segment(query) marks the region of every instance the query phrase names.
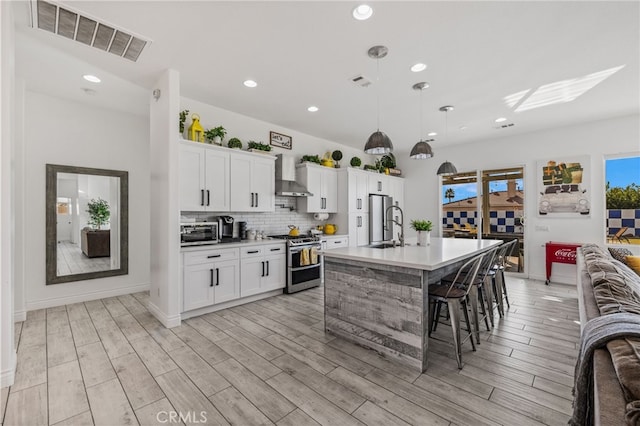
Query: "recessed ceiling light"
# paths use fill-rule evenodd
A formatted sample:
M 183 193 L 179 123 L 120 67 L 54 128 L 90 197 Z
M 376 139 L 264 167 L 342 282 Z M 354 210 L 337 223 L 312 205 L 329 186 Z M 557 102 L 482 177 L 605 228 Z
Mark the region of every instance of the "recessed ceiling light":
M 247 87 L 253 88 L 257 86 L 257 83 L 253 80 L 247 80 L 242 83 Z
M 501 117 L 496 119 L 495 120 L 496 123 L 500 123 L 505 121 L 508 119 L 504 117 Z
M 87 74 L 88 75 L 84 75 L 83 78 L 88 81 L 94 83 L 100 83 L 101 81 L 101 79 L 96 76 Z
M 372 15 L 373 14 L 373 10 L 370 6 L 365 4 L 361 4 L 353 9 L 352 14 L 355 19 L 361 21 L 369 19 Z
M 310 112 L 316 112 L 320 109 L 316 106 L 310 106 L 306 109 Z
M 428 136 L 436 136 L 437 134 L 437 132 L 432 132 L 428 133 Z
M 427 67 L 427 65 L 423 63 L 417 63 L 412 66 L 411 67 L 411 71 L 414 72 L 420 72 L 426 69 Z

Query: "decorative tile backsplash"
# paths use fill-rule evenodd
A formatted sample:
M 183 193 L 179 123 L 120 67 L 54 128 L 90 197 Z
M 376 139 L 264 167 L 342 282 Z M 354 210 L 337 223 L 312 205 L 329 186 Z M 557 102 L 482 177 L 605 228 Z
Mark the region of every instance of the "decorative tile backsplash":
M 313 214 L 309 213 L 302 213 L 297 211 L 297 198 L 293 197 L 289 197 L 275 196 L 275 211 L 264 213 L 232 212 L 209 213 L 189 212 L 182 212 L 182 216 L 190 218 L 194 218 L 198 221 L 213 221 L 218 215 L 228 215 L 235 218 L 234 236 L 238 237 L 238 222 L 243 221 L 247 222 L 247 230 L 254 230 L 261 231 L 268 235 L 285 234 L 289 232 L 289 225 L 294 225 L 300 228 L 301 233 L 306 233 L 311 229 L 324 224 L 332 222 L 332 214 L 327 221 L 318 221 L 314 219 Z

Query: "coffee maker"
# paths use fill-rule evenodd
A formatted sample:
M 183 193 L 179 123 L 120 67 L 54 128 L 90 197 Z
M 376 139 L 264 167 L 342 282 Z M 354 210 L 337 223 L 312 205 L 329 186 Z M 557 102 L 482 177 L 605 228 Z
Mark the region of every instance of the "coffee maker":
M 231 216 L 218 216 L 218 224 L 219 236 L 221 241 L 227 240 L 232 240 L 233 238 L 234 222 L 234 218 Z

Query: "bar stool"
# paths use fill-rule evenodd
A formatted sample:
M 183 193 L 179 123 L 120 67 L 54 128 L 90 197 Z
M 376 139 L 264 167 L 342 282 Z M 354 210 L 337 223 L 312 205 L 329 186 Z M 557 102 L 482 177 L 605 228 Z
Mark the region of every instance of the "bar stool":
M 492 284 L 495 296 L 499 314 L 501 318 L 504 316 L 504 305 L 503 300 L 507 302 L 507 307 L 510 308 L 507 291 L 504 270 L 510 268 L 507 260 L 508 256 L 513 250 L 515 246 L 519 244 L 519 240 L 515 239 L 502 246 L 496 257 L 495 264 L 492 270 Z
M 476 277 L 472 284 L 476 287 L 477 297 L 473 298 L 469 296 L 469 304 L 471 309 L 476 337 L 477 344 L 480 344 L 480 321 L 484 321 L 488 332 L 494 327 L 493 310 L 493 295 L 491 274 L 494 266 L 497 253 L 501 246 L 498 246 L 485 253 Z M 455 274 L 451 274 L 442 278 L 441 282 L 446 285 L 451 283 L 455 279 Z M 436 312 L 435 323 L 433 329 L 435 331 L 439 317 L 440 311 L 439 306 Z M 482 315 L 480 315 L 478 307 L 478 300 L 480 303 L 480 307 Z
M 473 333 L 469 318 L 467 306 L 467 297 L 469 294 L 472 300 L 477 300 L 477 288 L 474 284 L 484 255 L 478 255 L 465 262 L 458 270 L 454 278 L 451 283 L 431 286 L 428 287 L 429 304 L 430 308 L 429 323 L 429 336 L 431 336 L 432 327 L 435 322 L 435 314 L 442 304 L 446 302 L 451 320 L 451 324 L 454 346 L 458 368 L 462 369 L 462 362 L 461 345 L 468 338 L 470 338 L 473 351 L 477 350 L 473 340 Z M 460 308 L 462 308 L 467 326 L 468 334 L 465 338 L 461 340 Z

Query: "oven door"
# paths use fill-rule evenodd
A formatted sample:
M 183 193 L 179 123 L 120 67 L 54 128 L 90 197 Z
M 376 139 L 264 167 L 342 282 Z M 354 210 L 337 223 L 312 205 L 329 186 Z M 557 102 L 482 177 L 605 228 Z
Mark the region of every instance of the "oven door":
M 318 251 L 322 248 L 319 243 L 306 246 L 291 247 L 289 250 L 287 293 L 291 293 L 320 285 L 323 259 L 319 254 L 313 255 L 312 248 Z

